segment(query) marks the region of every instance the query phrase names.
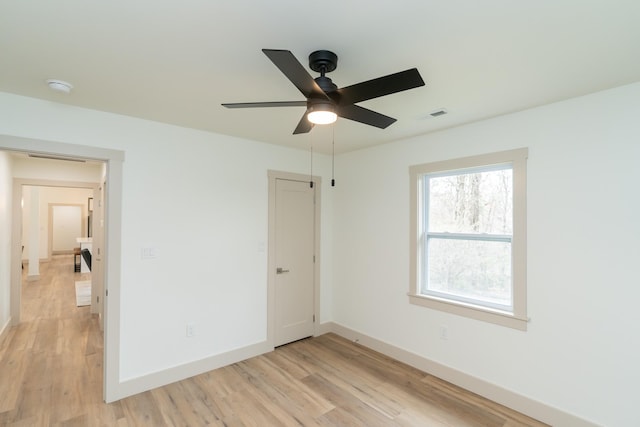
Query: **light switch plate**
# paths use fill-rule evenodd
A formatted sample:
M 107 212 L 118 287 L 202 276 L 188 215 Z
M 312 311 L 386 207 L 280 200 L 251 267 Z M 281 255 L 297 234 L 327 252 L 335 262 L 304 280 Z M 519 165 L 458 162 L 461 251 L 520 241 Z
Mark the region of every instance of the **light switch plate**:
M 157 253 L 157 249 L 154 247 L 143 247 L 141 250 L 141 259 L 145 260 L 149 259 L 153 259 L 157 258 L 158 254 Z

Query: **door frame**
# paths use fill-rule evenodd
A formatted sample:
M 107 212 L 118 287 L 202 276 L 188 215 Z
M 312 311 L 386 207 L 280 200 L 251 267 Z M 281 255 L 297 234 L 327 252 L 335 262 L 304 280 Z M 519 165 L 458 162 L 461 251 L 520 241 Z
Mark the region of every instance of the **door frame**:
M 121 387 L 120 380 L 120 283 L 121 272 L 122 196 L 124 151 L 46 140 L 0 134 L 0 150 L 62 156 L 79 159 L 98 160 L 106 163 L 106 179 L 109 184 L 107 197 L 109 201 L 104 215 L 105 227 L 105 267 L 103 273 L 105 290 L 109 296 L 104 299 L 104 320 L 105 324 L 103 362 L 103 400 L 108 403 L 118 400 L 126 393 Z M 21 241 L 20 230 L 21 212 L 20 199 L 16 199 L 16 178 L 14 178 L 13 195 L 11 277 L 11 294 L 10 309 L 13 326 L 19 322 L 19 316 L 15 317 L 16 301 L 19 308 L 20 300 L 21 264 Z
M 268 270 L 267 279 L 267 342 L 270 348 L 274 348 L 275 338 L 275 306 L 276 256 L 275 238 L 276 234 L 276 183 L 278 179 L 304 182 L 309 183 L 310 179 L 309 175 L 280 171 L 268 170 L 268 253 L 267 266 Z M 313 286 L 314 302 L 314 336 L 318 335 L 320 320 L 320 269 L 321 263 L 320 250 L 321 196 L 322 181 L 321 177 L 315 175 L 310 178 L 313 180 L 315 193 L 314 214 L 314 253 L 315 257 Z
M 16 248 L 21 247 L 22 215 L 21 199 L 23 196 L 23 190 L 25 186 L 32 187 L 45 187 L 74 188 L 91 189 L 95 191 L 96 183 L 88 182 L 56 180 L 13 178 L 13 208 L 12 225 L 13 235 L 12 243 L 14 254 L 12 257 L 12 263 L 15 256 Z M 22 286 L 21 269 L 14 272 L 15 268 L 15 264 L 12 269 L 13 272 L 11 282 L 11 295 L 10 310 L 13 325 L 18 325 L 21 320 L 21 290 Z M 83 206 L 67 204 L 50 203 L 48 207 L 48 215 L 49 229 L 47 238 L 48 240 L 48 259 L 50 260 L 52 256 L 51 227 L 51 208 L 53 205 L 62 206 Z M 93 313 L 95 308 L 92 297 L 91 313 Z M 18 262 L 22 261 L 22 255 L 19 255 Z

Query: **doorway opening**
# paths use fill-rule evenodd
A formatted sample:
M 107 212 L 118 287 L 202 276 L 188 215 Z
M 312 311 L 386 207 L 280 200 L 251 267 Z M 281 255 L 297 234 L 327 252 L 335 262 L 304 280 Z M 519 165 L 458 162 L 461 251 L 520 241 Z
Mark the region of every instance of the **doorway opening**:
M 104 337 L 103 341 L 102 396 L 104 401 L 111 402 L 119 399 L 121 395 L 119 376 L 119 348 L 120 336 L 119 329 L 120 295 L 121 221 L 122 179 L 122 164 L 125 154 L 121 151 L 88 146 L 70 144 L 4 135 L 0 135 L 0 150 L 7 152 L 26 154 L 32 153 L 42 156 L 99 162 L 104 164 L 104 182 L 90 184 L 94 189 L 94 195 L 100 191 L 101 183 L 105 198 L 110 202 L 104 206 L 104 214 L 102 221 L 104 228 L 103 246 L 100 255 L 104 256 L 103 269 L 99 275 L 103 280 L 105 298 L 101 301 L 103 313 Z M 10 312 L 12 325 L 20 323 L 20 296 L 22 276 L 21 223 L 21 197 L 23 185 L 49 185 L 53 182 L 45 179 L 44 170 L 33 172 L 32 178 L 20 178 L 12 171 L 13 178 L 11 254 Z M 56 181 L 55 185 L 65 187 L 76 187 L 78 182 Z M 105 181 L 109 183 L 107 192 L 104 185 Z
M 25 266 L 26 281 L 31 282 L 40 279 L 40 264 L 52 261 L 56 255 L 58 263 L 61 259 L 60 255 L 66 255 L 74 272 L 84 273 L 83 282 L 89 282 L 90 297 L 91 313 L 97 314 L 100 331 L 104 328 L 104 315 L 101 302 L 104 291 L 104 277 L 103 258 L 99 255 L 104 252 L 104 225 L 101 187 L 98 182 L 51 181 L 46 179 L 14 179 L 14 187 L 19 190 L 21 216 L 13 218 L 15 228 L 20 230 L 22 256 L 21 264 Z M 87 172 L 95 174 L 95 181 L 101 181 L 103 164 L 95 163 Z M 15 324 L 21 321 L 23 303 L 16 303 L 12 315 Z M 97 262 L 93 263 L 93 268 L 89 268 L 80 251 L 86 248 L 89 258 L 93 257 Z M 65 173 L 65 165 L 59 162 L 60 173 Z M 95 204 L 89 202 L 95 198 L 99 201 Z M 100 220 L 91 222 L 90 218 L 95 217 Z

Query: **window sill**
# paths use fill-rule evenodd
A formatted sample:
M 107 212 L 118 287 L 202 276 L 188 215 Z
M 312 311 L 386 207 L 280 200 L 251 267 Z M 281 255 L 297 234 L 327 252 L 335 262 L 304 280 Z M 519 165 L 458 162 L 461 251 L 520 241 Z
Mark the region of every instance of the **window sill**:
M 527 331 L 527 324 L 529 319 L 525 317 L 519 317 L 512 314 L 473 305 L 455 302 L 424 295 L 418 295 L 409 293 L 408 295 L 411 304 L 417 305 L 441 311 L 503 326 L 523 331 Z

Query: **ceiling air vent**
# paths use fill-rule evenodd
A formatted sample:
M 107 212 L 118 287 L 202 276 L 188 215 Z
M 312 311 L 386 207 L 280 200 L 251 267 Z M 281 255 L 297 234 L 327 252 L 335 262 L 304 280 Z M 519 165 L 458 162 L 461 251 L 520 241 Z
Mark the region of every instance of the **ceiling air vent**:
M 443 109 L 436 110 L 429 113 L 429 115 L 433 117 L 438 117 L 447 114 L 448 112 L 446 109 L 442 108 Z
M 41 154 L 29 153 L 28 156 L 32 158 L 46 159 L 55 160 L 59 160 L 77 162 L 87 162 L 85 161 L 87 160 L 70 157 Z

